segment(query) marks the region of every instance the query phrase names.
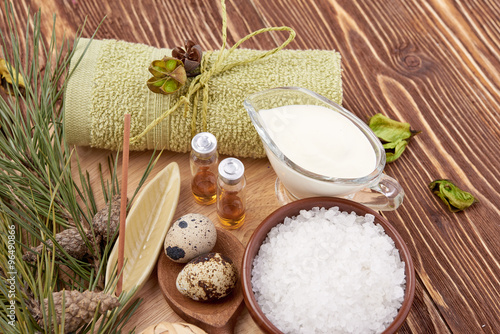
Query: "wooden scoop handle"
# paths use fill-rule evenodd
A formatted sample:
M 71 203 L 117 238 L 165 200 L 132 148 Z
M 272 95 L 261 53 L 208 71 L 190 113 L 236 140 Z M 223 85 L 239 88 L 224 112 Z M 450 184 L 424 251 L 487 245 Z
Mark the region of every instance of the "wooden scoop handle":
M 234 332 L 234 324 L 227 323 L 225 326 L 213 329 L 208 331 L 209 334 L 233 334 Z

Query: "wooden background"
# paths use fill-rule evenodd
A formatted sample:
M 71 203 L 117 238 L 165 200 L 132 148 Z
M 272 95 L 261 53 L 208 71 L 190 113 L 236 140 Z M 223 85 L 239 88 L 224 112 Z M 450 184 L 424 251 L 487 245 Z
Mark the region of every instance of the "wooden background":
M 500 5 L 496 0 L 470 1 L 432 0 L 427 1 L 407 0 L 354 1 L 350 0 L 235 0 L 227 2 L 229 46 L 252 31 L 265 27 L 286 25 L 295 29 L 298 35 L 288 48 L 338 50 L 342 56 L 344 97 L 344 107 L 365 120 L 377 112 L 411 124 L 412 128 L 421 131 L 400 159 L 386 167 L 386 173 L 400 181 L 406 193 L 404 203 L 397 211 L 383 213 L 392 222 L 409 246 L 417 270 L 417 288 L 413 307 L 400 333 L 500 333 L 500 144 Z M 187 38 L 195 40 L 205 49 L 219 49 L 221 44 L 221 6 L 219 0 L 145 1 L 15 0 L 14 9 L 20 21 L 27 16 L 28 10 L 43 9 L 43 32 L 48 36 L 52 30 L 52 13 L 57 15 L 56 31 L 59 38 L 65 35 L 72 39 L 87 18 L 83 36 L 89 38 L 106 15 L 95 37 L 99 39 L 111 38 L 143 43 L 158 47 L 176 47 Z M 274 175 L 266 159 L 256 160 L 244 159 L 247 170 L 250 197 L 247 222 L 236 234 L 245 244 L 259 222 L 279 205 L 274 195 Z M 161 294 L 155 273 L 139 294 L 145 300 L 126 328 L 139 331 L 162 320 L 176 321 L 181 319 L 169 309 Z M 465 212 L 451 213 L 428 189 L 429 182 L 439 178 L 452 179 L 462 188 L 473 193 L 480 201 Z M 178 161 L 182 171 L 181 197 L 176 216 L 191 212 L 200 212 L 216 220 L 214 208 L 197 206 L 190 197 L 187 154 L 165 153 L 153 174 L 172 161 Z M 79 147 L 80 158 L 93 177 L 97 177 L 97 164 L 104 161 L 110 152 Z M 151 152 L 131 154 L 129 189 L 134 189 Z M 246 42 L 245 47 L 266 50 L 279 45 L 285 36 L 273 33 Z M 261 333 L 245 310 L 239 318 L 236 333 Z

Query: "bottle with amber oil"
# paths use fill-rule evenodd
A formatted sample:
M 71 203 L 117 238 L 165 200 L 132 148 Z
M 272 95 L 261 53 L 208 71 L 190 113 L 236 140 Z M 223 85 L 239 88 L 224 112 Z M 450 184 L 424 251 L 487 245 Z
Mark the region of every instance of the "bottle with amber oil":
M 190 166 L 192 175 L 191 188 L 195 201 L 200 204 L 208 205 L 214 203 L 216 200 L 217 188 L 217 164 L 218 160 L 217 145 L 217 140 L 213 134 L 206 132 L 202 132 L 194 136 L 191 142 L 192 148 L 190 158 Z
M 228 229 L 237 229 L 243 224 L 245 216 L 246 204 L 245 192 L 246 182 L 244 174 L 244 166 L 242 162 L 235 158 L 225 158 L 219 165 L 218 169 L 219 173 L 217 183 L 217 213 L 220 221 L 223 226 Z

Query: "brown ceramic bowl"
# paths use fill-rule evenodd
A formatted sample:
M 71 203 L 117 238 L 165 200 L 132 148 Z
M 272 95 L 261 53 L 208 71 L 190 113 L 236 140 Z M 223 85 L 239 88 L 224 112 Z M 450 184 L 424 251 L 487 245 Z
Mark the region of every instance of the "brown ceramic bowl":
M 247 307 L 252 317 L 259 327 L 267 333 L 278 334 L 283 333 L 269 321 L 261 310 L 256 300 L 252 289 L 251 278 L 252 264 L 254 258 L 258 252 L 263 241 L 272 227 L 283 222 L 285 217 L 297 216 L 301 210 L 309 210 L 315 207 L 321 207 L 330 208 L 335 206 L 339 207 L 341 211 L 356 212 L 359 216 L 368 213 L 375 216 L 375 222 L 381 225 L 384 229 L 387 235 L 393 239 L 396 247 L 399 251 L 401 260 L 405 262 L 406 285 L 404 301 L 396 317 L 383 333 L 385 334 L 394 333 L 399 329 L 404 322 L 410 310 L 413 301 L 415 288 L 415 278 L 414 267 L 410 253 L 404 241 L 393 226 L 377 212 L 359 203 L 344 199 L 328 197 L 318 197 L 316 198 L 309 198 L 293 202 L 281 207 L 269 215 L 256 229 L 250 239 L 246 247 L 243 260 L 242 281 L 244 300 Z

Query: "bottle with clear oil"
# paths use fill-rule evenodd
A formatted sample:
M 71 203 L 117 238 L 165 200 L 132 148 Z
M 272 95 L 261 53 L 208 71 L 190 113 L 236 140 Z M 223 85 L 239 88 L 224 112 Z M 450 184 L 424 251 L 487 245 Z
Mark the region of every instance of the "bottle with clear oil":
M 244 166 L 242 162 L 235 158 L 227 158 L 220 163 L 218 169 L 219 173 L 217 183 L 217 213 L 220 221 L 223 226 L 228 229 L 238 229 L 243 223 L 245 218 L 246 204 L 245 192 L 246 182 L 244 174 Z
M 213 134 L 206 132 L 202 132 L 194 136 L 191 142 L 190 166 L 192 175 L 191 188 L 195 201 L 200 204 L 208 205 L 214 203 L 216 200 L 217 188 L 217 164 L 218 160 L 217 145 L 217 140 Z

